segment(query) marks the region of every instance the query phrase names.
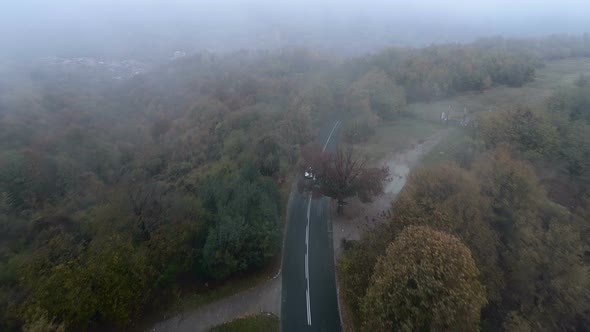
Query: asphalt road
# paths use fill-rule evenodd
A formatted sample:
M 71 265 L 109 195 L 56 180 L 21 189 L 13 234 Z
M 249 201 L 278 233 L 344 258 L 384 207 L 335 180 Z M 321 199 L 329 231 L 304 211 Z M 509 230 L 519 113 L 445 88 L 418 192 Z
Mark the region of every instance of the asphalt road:
M 329 214 L 329 199 L 324 197 L 318 198 L 312 198 L 308 192 L 296 192 L 293 198 L 287 231 L 283 256 L 282 280 L 281 321 L 283 331 L 340 331 L 341 327 L 337 300 L 332 240 L 332 232 Z M 336 152 L 340 127 L 338 122 L 333 122 L 326 125 L 320 132 L 320 143 L 326 152 Z

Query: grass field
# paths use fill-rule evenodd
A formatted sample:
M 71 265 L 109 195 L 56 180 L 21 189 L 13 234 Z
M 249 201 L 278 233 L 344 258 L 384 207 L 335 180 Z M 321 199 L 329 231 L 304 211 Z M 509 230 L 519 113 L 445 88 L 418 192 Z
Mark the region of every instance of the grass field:
M 375 134 L 368 141 L 361 144 L 355 145 L 355 149 L 368 156 L 371 161 L 378 161 L 389 156 L 394 153 L 410 148 L 420 143 L 444 127 L 437 122 L 427 121 L 418 118 L 410 117 L 406 117 L 394 122 L 388 122 L 379 124 L 375 130 Z
M 502 109 L 511 108 L 517 105 L 527 106 L 534 109 L 542 107 L 547 97 L 551 96 L 555 90 L 573 83 L 581 74 L 590 75 L 590 58 L 579 58 L 548 62 L 545 67 L 537 70 L 535 80 L 521 87 L 516 88 L 504 86 L 500 86 L 481 92 L 465 93 L 451 98 L 429 103 L 414 103 L 409 105 L 409 110 L 419 118 L 430 121 L 439 121 L 441 112 L 451 110 L 451 117 L 455 116 L 460 117 L 465 109 L 470 113 L 485 111 L 492 111 Z
M 210 330 L 212 332 L 278 332 L 280 329 L 280 322 L 277 316 L 267 313 L 262 313 L 262 314 L 240 318 L 230 322 L 216 327 Z
M 413 116 L 400 119 L 399 121 L 382 123 L 377 126 L 375 135 L 366 142 L 355 146 L 356 149 L 366 154 L 372 161 L 379 161 L 401 151 L 408 149 L 421 142 L 444 127 L 440 123 L 441 112 L 451 110 L 451 117 L 461 118 L 464 110 L 470 113 L 508 109 L 519 105 L 538 109 L 543 107 L 546 100 L 556 90 L 563 86 L 571 85 L 581 74 L 590 75 L 590 58 L 580 58 L 548 62 L 544 67 L 538 70 L 534 81 L 517 88 L 500 86 L 481 92 L 472 92 L 433 102 L 425 103 L 413 103 L 408 106 L 410 112 Z M 462 148 L 461 143 L 466 137 L 461 129 L 451 132 L 427 157 L 423 162 L 431 163 L 451 158 L 455 154 Z
M 416 113 L 418 118 L 434 121 L 439 120 L 441 109 L 449 109 L 449 104 L 453 110 L 461 110 L 466 107 L 469 112 L 491 111 L 510 108 L 519 105 L 530 107 L 534 109 L 542 109 L 547 98 L 560 88 L 573 84 L 581 74 L 590 75 L 590 58 L 582 58 L 549 62 L 545 67 L 538 70 L 535 81 L 529 83 L 522 87 L 515 88 L 500 86 L 481 93 L 464 94 L 448 99 L 431 103 L 418 103 L 410 105 L 412 111 Z M 465 147 L 463 143 L 468 139 L 465 132 L 458 128 L 452 132 L 435 147 L 425 158 L 423 163 L 430 164 L 454 158 Z

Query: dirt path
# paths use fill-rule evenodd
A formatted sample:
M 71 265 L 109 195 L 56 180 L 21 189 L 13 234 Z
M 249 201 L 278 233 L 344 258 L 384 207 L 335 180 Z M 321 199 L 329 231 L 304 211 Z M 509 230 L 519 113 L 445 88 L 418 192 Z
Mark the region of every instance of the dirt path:
M 153 332 L 192 331 L 190 332 L 208 331 L 213 327 L 237 318 L 264 312 L 268 312 L 280 317 L 281 285 L 281 276 L 280 275 L 263 284 L 242 292 L 233 295 L 216 302 L 206 305 L 188 313 L 184 313 L 159 323 L 147 331 Z
M 361 203 L 358 199 L 351 199 L 345 209 L 345 215 L 333 219 L 333 236 L 335 255 L 337 260 L 342 252 L 341 244 L 343 239 L 350 240 L 358 240 L 363 232 L 371 228 L 383 218 L 380 218 L 389 208 L 392 202 L 402 190 L 407 180 L 411 169 L 417 166 L 425 155 L 429 153 L 441 140 L 448 135 L 450 129 L 442 130 L 431 136 L 421 143 L 408 150 L 393 154 L 381 163 L 388 167 L 390 172 L 389 182 L 385 185 L 384 194 L 368 204 Z

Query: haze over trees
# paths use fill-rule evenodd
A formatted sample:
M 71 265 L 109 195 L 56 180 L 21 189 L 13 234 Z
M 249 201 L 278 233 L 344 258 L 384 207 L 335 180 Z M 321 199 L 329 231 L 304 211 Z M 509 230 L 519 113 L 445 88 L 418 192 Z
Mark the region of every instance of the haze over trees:
M 285 205 L 300 163 L 311 165 L 317 178 L 313 190 L 335 200 L 341 213 L 349 197 L 367 201 L 381 193 L 387 173 L 345 147 L 330 155 L 304 148 L 318 141 L 318 127 L 336 118 L 342 120 L 342 142 L 356 144 L 372 139 L 378 124 L 414 117 L 409 104 L 436 100 L 462 93 L 478 93 L 499 85 L 518 87 L 533 81 L 539 68 L 548 60 L 590 56 L 588 34 L 531 39 L 485 38 L 462 44 L 415 41 L 420 47 L 400 46 L 413 38 L 405 35 L 398 43 L 382 36 L 359 46 L 379 25 L 351 33 L 314 28 L 313 23 L 325 19 L 314 17 L 303 31 L 278 24 L 283 16 L 251 11 L 276 29 L 258 26 L 243 28 L 244 35 L 261 35 L 260 40 L 218 38 L 220 34 L 242 29 L 231 6 L 221 5 L 204 21 L 177 10 L 150 30 L 143 20 L 114 20 L 108 29 L 57 4 L 43 20 L 34 20 L 44 11 L 14 2 L 12 16 L 0 20 L 0 30 L 7 31 L 33 20 L 30 39 L 16 33 L 2 34 L 0 60 L 0 331 L 53 331 L 128 330 L 144 320 L 147 313 L 165 311 L 190 294 L 202 295 L 268 268 L 280 258 Z M 589 325 L 590 165 L 590 83 L 582 76 L 573 84 L 559 87 L 541 109 L 519 107 L 478 115 L 466 130 L 473 145 L 454 161 L 415 170 L 382 226 L 351 245 L 339 264 L 343 293 L 359 329 L 516 330 L 582 330 Z M 156 13 L 153 3 L 107 1 L 108 12 L 96 11 L 96 20 L 110 12 Z M 215 28 L 216 33 L 174 37 L 171 28 L 194 22 Z M 537 175 L 548 168 L 566 179 L 570 193 L 562 193 Z M 308 48 L 285 40 L 304 38 L 306 30 L 325 31 L 326 35 L 309 35 Z M 57 66 L 19 61 L 51 54 Z M 131 60 L 127 56 L 147 62 L 150 70 L 134 72 Z M 177 49 L 188 49 L 189 56 L 171 56 Z M 321 47 L 333 34 L 338 37 L 334 44 Z M 218 16 L 235 23 L 230 26 L 215 20 Z M 60 49 L 57 40 L 76 47 Z M 306 18 L 304 9 L 292 18 Z M 456 40 L 473 39 L 468 33 Z M 133 74 L 119 76 L 122 69 Z
M 424 289 L 425 283 L 414 285 L 415 278 L 398 274 L 383 279 L 386 263 L 390 272 L 395 265 L 405 261 L 399 249 L 394 256 L 391 248 L 406 240 L 410 234 L 418 234 L 416 226 L 453 237 L 465 246 L 477 269 L 478 280 L 484 289 L 480 322 L 466 330 L 482 329 L 491 331 L 542 330 L 552 331 L 585 330 L 590 312 L 590 273 L 588 257 L 589 244 L 587 215 L 588 203 L 587 163 L 589 154 L 585 152 L 589 137 L 582 134 L 586 125 L 584 97 L 589 91 L 585 78 L 581 75 L 573 84 L 559 88 L 545 102 L 540 110 L 517 105 L 512 108 L 480 113 L 465 131 L 469 138 L 452 158 L 456 161 L 422 167 L 413 172 L 399 198 L 393 203 L 386 223 L 369 232 L 359 241 L 351 244 L 339 265 L 344 296 L 353 314 L 357 328 L 385 330 L 395 326 L 402 330 L 414 325 L 399 326 L 403 312 L 415 312 L 414 302 L 389 302 L 388 306 L 379 307 L 379 296 Z M 409 316 L 424 322 L 436 322 L 439 316 L 434 310 L 421 315 Z M 443 300 L 445 292 L 435 292 L 433 298 Z M 549 171 L 554 175 L 540 179 L 539 175 Z M 387 285 L 387 290 L 375 291 L 377 285 Z M 440 280 L 451 273 L 440 273 L 434 280 Z M 438 250 L 421 248 L 435 256 Z M 461 326 L 443 329 L 462 330 Z

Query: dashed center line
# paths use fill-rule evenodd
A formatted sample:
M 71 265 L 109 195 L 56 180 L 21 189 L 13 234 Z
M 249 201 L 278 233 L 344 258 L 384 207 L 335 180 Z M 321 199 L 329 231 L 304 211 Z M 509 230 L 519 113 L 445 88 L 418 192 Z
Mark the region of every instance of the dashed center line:
M 306 238 L 305 239 L 306 248 L 305 257 L 305 275 L 307 284 L 306 291 L 307 318 L 307 322 L 310 327 L 311 325 L 311 318 L 310 301 L 309 278 L 309 235 L 310 212 L 312 196 L 310 195 L 307 212 Z
M 325 152 L 326 149 L 329 142 L 334 131 L 338 125 L 339 123 L 339 121 L 337 121 L 332 129 L 326 142 L 324 146 L 322 151 Z
M 310 195 L 308 203 L 307 214 L 307 221 L 305 239 L 306 248 L 305 255 L 305 266 L 306 288 L 306 298 L 307 320 L 308 326 L 311 326 L 311 307 L 310 303 L 309 272 L 309 235 L 310 213 L 312 198 L 312 196 Z M 338 120 L 333 127 L 327 139 L 322 151 L 325 152 L 328 144 L 335 130 L 339 124 Z

